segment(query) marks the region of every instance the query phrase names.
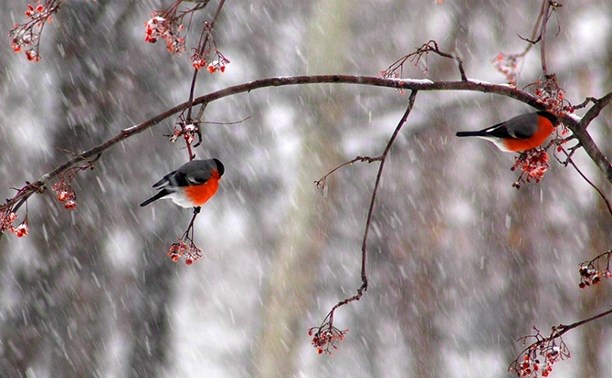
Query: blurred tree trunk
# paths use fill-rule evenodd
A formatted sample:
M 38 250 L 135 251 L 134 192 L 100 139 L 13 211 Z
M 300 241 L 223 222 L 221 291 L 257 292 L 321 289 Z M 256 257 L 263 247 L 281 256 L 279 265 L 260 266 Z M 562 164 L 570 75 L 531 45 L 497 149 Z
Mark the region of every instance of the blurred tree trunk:
M 118 263 L 108 264 L 108 240 L 117 229 L 132 229 L 134 220 L 130 212 L 130 196 L 122 185 L 131 173 L 125 162 L 133 158 L 129 151 L 114 149 L 106 153 L 93 170 L 81 172 L 71 184 L 77 195 L 77 209 L 72 212 L 65 210 L 52 191 L 32 200 L 47 199 L 39 211 L 33 211 L 29 218 L 36 229 L 29 237 L 35 246 L 30 253 L 36 256 L 30 267 L 11 266 L 21 299 L 2 321 L 1 338 L 4 346 L 0 360 L 0 371 L 7 376 L 23 376 L 27 373 L 52 377 L 104 375 L 109 366 L 120 374 L 129 371 L 136 376 L 154 376 L 161 373 L 169 343 L 166 310 L 171 287 L 169 263 L 158 260 L 148 263 L 136 258 L 140 267 L 115 269 Z M 65 4 L 55 21 L 62 45 L 61 56 L 46 58 L 60 60 L 55 71 L 48 69 L 58 93 L 53 115 L 47 119 L 51 157 L 38 166 L 55 166 L 70 157 L 64 150 L 77 151 L 116 132 L 124 120 L 124 109 L 133 109 L 131 116 L 141 117 L 142 104 L 129 91 L 144 85 L 150 90 L 157 84 L 143 82 L 150 79 L 152 67 L 133 68 L 130 64 L 146 66 L 146 62 L 122 62 L 126 55 L 114 55 L 125 47 L 125 37 L 132 24 L 123 20 L 133 12 L 133 5 L 96 3 L 92 4 Z M 109 350 L 112 336 L 120 335 L 122 349 L 130 357 L 117 364 Z M 100 38 L 101 24 L 108 28 L 109 17 L 114 27 L 124 29 Z M 51 39 L 54 33 L 45 34 L 43 51 L 54 45 Z M 144 255 L 144 247 L 118 253 Z M 107 51 L 110 44 L 113 54 Z
M 302 137 L 296 188 L 291 197 L 292 206 L 287 218 L 283 239 L 278 245 L 266 293 L 262 323 L 263 327 L 255 353 L 253 373 L 261 377 L 286 377 L 294 374 L 297 347 L 307 341 L 306 328 L 302 328 L 305 315 L 316 299 L 317 294 L 314 289 L 323 256 L 328 242 L 328 232 L 331 228 L 334 195 L 330 189 L 325 199 L 312 183 L 338 163 L 337 148 L 338 133 L 337 122 L 342 113 L 342 89 L 333 88 L 333 101 L 327 97 L 329 88 L 304 88 L 307 93 L 304 107 L 307 114 L 297 119 L 303 120 L 299 126 Z M 349 39 L 350 1 L 345 0 L 336 2 L 320 1 L 314 4 L 308 42 L 308 74 L 341 72 Z M 327 311 L 323 309 L 321 315 L 321 321 Z
M 398 277 L 399 307 L 398 315 L 404 334 L 404 339 L 411 353 L 411 377 L 437 377 L 444 376 L 446 369 L 443 356 L 444 336 L 438 324 L 444 313 L 448 311 L 450 305 L 444 293 L 451 289 L 446 286 L 453 283 L 444 278 L 444 274 L 440 274 L 440 265 L 445 264 L 443 252 L 448 241 L 445 232 L 447 226 L 444 214 L 448 182 L 434 172 L 445 172 L 453 156 L 445 145 L 437 142 L 438 132 L 447 133 L 450 125 L 438 114 L 431 116 L 430 122 L 439 126 L 436 133 L 429 127 L 410 140 L 412 144 L 422 144 L 429 147 L 419 152 L 418 160 L 424 163 L 412 165 L 408 163 L 409 159 L 396 158 L 400 178 L 408 169 L 417 171 L 418 185 L 408 185 L 411 197 L 419 200 L 415 204 L 404 207 L 409 210 L 405 215 L 411 231 L 398 236 L 402 239 L 399 250 L 392 254 L 395 259 L 399 259 L 394 265 L 408 267 L 408 279 Z M 391 203 L 386 207 L 393 210 L 396 198 L 390 198 Z
M 611 360 L 612 354 L 612 347 L 609 343 L 609 338 L 612 327 L 612 320 L 608 316 L 600 320 L 583 325 L 580 330 L 580 344 L 584 347 L 580 351 L 579 360 L 582 368 L 578 369 L 582 378 L 602 378 L 609 377 L 612 370 Z M 590 244 L 586 244 L 588 247 L 581 251 L 582 260 L 588 260 L 602 253 L 610 248 L 610 230 L 612 230 L 612 221 L 603 200 L 598 197 L 594 202 L 595 209 L 590 209 L 584 214 L 587 218 L 589 213 L 594 215 L 588 221 L 588 228 L 592 230 Z M 581 290 L 581 304 L 578 319 L 585 319 L 605 310 L 610 306 L 610 295 L 605 293 L 611 289 L 605 279 L 600 284 L 591 286 Z M 602 178 L 597 183 L 601 189 L 608 183 Z M 606 229 L 609 237 L 604 237 Z M 606 344 L 606 332 L 608 337 L 608 344 Z M 607 357 L 600 359 L 602 355 Z
M 504 252 L 498 261 L 509 278 L 509 282 L 506 286 L 501 296 L 500 306 L 503 310 L 498 314 L 503 316 L 502 327 L 500 334 L 505 345 L 514 345 L 517 338 L 532 332 L 532 326 L 540 320 L 539 312 L 540 276 L 538 272 L 542 264 L 548 264 L 548 259 L 542 254 L 549 254 L 550 247 L 546 251 L 537 249 L 535 242 L 539 237 L 531 231 L 538 230 L 544 223 L 542 217 L 545 212 L 540 210 L 541 205 L 537 199 L 540 189 L 532 185 L 524 185 L 516 192 L 511 208 L 506 225 L 509 229 L 505 235 L 499 235 L 505 242 Z M 512 361 L 516 356 L 516 348 L 506 348 L 505 361 Z

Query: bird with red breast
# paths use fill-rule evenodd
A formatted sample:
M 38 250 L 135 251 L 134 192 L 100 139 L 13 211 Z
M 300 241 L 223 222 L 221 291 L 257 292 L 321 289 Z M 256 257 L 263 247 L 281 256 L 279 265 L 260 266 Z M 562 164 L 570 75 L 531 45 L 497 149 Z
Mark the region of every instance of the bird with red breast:
M 519 115 L 508 120 L 478 131 L 460 131 L 455 134 L 459 137 L 478 137 L 489 141 L 495 144 L 500 150 L 508 152 L 523 152 L 540 146 L 555 130 L 559 122 L 555 115 L 546 111 L 538 111 Z
M 202 160 L 193 160 L 183 165 L 176 170 L 169 173 L 153 185 L 152 187 L 160 191 L 152 197 L 140 204 L 140 206 L 145 206 L 159 199 L 171 199 L 176 205 L 187 208 L 194 207 L 198 212 L 200 207 L 216 194 L 219 185 L 219 181 L 223 175 L 225 170 L 224 166 L 217 158 Z

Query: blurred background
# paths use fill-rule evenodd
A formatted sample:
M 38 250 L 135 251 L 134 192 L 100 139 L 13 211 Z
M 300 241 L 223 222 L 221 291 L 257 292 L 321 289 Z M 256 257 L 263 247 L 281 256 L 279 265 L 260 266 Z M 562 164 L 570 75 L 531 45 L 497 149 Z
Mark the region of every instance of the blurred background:
M 165 252 L 187 227 L 192 212 L 162 200 L 142 209 L 137 205 L 152 194 L 151 183 L 188 160 L 186 151 L 167 141 L 174 118 L 105 152 L 94 170 L 80 173 L 74 183 L 78 208 L 67 212 L 49 190 L 28 200 L 30 235 L 21 239 L 7 234 L 0 242 L 0 370 L 5 377 L 291 377 L 506 377 L 508 365 L 523 348 L 515 339 L 529 333 L 535 324 L 546 334 L 552 325 L 573 322 L 610 308 L 610 282 L 580 291 L 577 267 L 612 246 L 612 221 L 598 195 L 571 169 L 554 162 L 542 183 L 513 189 L 512 156 L 483 141 L 455 139 L 456 130 L 480 129 L 529 110 L 523 103 L 484 93 L 422 92 L 389 157 L 377 201 L 369 244 L 369 288 L 362 300 L 336 311 L 335 325 L 350 332 L 333 355 L 317 356 L 305 331 L 321 322 L 333 304 L 359 288 L 360 246 L 377 164 L 353 164 L 333 174 L 324 193 L 312 183 L 339 164 L 360 155 L 379 156 L 403 112 L 409 97 L 390 89 L 336 84 L 262 89 L 209 104 L 204 120 L 242 124 L 207 124 L 198 158 L 218 157 L 227 167 L 217 196 L 204 206 L 196 224 L 196 242 L 205 255 L 192 266 L 171 263 Z M 0 38 L 0 195 L 8 199 L 25 180 L 33 180 L 71 157 L 66 151 L 80 152 L 187 99 L 192 72 L 187 56 L 169 57 L 163 44 L 145 44 L 144 25 L 152 11 L 170 5 L 171 1 L 67 1 L 43 34 L 40 63 L 30 64 L 10 50 L 8 32 L 13 24 L 25 20 L 26 1 L 11 1 L 0 14 L 4 38 Z M 263 77 L 331 73 L 377 76 L 382 69 L 430 39 L 463 58 L 468 77 L 493 82 L 504 82 L 491 63 L 497 54 L 521 52 L 537 18 L 541 2 L 455 1 L 275 1 L 226 2 L 214 33 L 221 52 L 232 61 L 223 75 L 200 73 L 197 95 Z M 600 1 L 565 2 L 549 23 L 548 64 L 573 104 L 589 96 L 599 97 L 610 90 L 612 58 L 610 2 Z M 612 319 L 608 317 L 573 330 L 564 338 L 573 357 L 554 366 L 553 377 L 612 377 Z M 430 55 L 419 67 L 406 66 L 405 77 L 458 80 L 453 63 Z M 588 129 L 606 156 L 612 157 L 611 106 Z M 611 198 L 612 187 L 583 152 L 578 150 L 574 161 Z M 519 86 L 539 79 L 539 52 L 533 49 L 522 63 Z M 215 2 L 193 19 L 192 30 L 214 13 Z

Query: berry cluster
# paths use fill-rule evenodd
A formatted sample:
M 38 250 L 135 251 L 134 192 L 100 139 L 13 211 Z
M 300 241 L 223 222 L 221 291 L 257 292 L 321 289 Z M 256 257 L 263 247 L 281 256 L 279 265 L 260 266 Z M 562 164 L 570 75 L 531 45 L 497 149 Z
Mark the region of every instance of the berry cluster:
M 182 240 L 180 240 L 171 245 L 167 254 L 173 262 L 177 263 L 182 256 L 185 260 L 186 265 L 190 265 L 196 260 L 202 257 L 202 251 L 191 240 L 189 245 Z
M 344 330 L 343 331 L 333 326 L 331 322 L 327 322 L 320 326 L 308 329 L 308 336 L 312 338 L 311 344 L 315 347 L 318 354 L 331 354 L 333 349 L 334 350 L 338 349 L 336 343 L 343 341 L 348 329 Z
M 226 65 L 230 63 L 230 61 L 217 50 L 216 49 L 215 54 L 215 55 L 211 62 L 208 64 L 207 69 L 210 74 L 214 73 L 218 71 L 222 73 L 225 72 L 226 66 Z
M 544 104 L 550 112 L 558 116 L 562 116 L 568 113 L 573 113 L 575 109 L 566 98 L 566 94 L 564 90 L 557 85 L 556 76 L 552 75 L 544 82 L 538 80 L 535 84 L 537 85 L 534 93 L 540 103 Z
M 600 255 L 589 261 L 581 263 L 579 267 L 580 281 L 579 286 L 581 289 L 600 283 L 602 278 L 607 279 L 612 278 L 612 272 L 610 269 L 610 262 L 612 254 L 612 249 Z
M 95 166 L 95 163 L 101 155 L 97 155 L 93 160 L 87 162 L 80 166 L 71 167 L 61 174 L 59 175 L 59 179 L 51 188 L 56 194 L 57 200 L 63 203 L 65 208 L 69 210 L 75 209 L 77 205 L 76 200 L 76 194 L 71 185 L 71 183 L 75 178 L 77 174 L 81 171 L 90 169 L 93 170 Z
M 532 354 L 535 355 L 535 351 L 532 353 L 528 353 L 524 355 L 523 360 L 519 365 L 518 369 L 515 373 L 520 377 L 537 377 L 539 373 L 543 377 L 548 377 L 552 369 L 553 360 L 547 359 L 542 363 L 539 358 L 532 357 Z M 553 357 L 553 352 L 548 352 L 549 357 Z
M 196 51 L 190 58 L 193 67 L 198 71 L 204 67 L 207 66 L 207 62 L 206 58 L 202 56 L 199 52 Z
M 197 48 L 193 48 L 193 53 L 190 59 L 193 67 L 197 70 L 207 67 L 209 73 L 221 72 L 221 73 L 225 72 L 226 67 L 230 62 L 218 49 L 212 34 L 212 28 L 209 23 L 205 23 Z M 212 57 L 208 58 L 211 54 L 212 50 L 213 52 Z
M 187 8 L 181 7 L 183 0 L 175 0 L 174 3 L 164 10 L 154 12 L 149 20 L 145 22 L 145 42 L 154 43 L 161 39 L 165 40 L 167 49 L 172 54 L 178 54 L 183 53 L 186 49 L 186 39 L 182 35 L 185 31 L 185 25 L 182 20 L 188 15 L 192 15 L 193 13 L 206 7 L 208 1 L 199 3 L 191 7 Z M 190 58 L 191 63 L 195 70 L 199 70 L 205 67 L 211 73 L 218 72 L 224 72 L 227 64 L 231 62 L 219 52 L 212 36 L 212 23 L 205 22 L 200 37 L 197 48 L 193 48 L 193 53 Z M 215 51 L 212 57 L 211 51 Z
M 172 54 L 179 54 L 185 51 L 185 38 L 180 35 L 184 29 L 184 25 L 180 22 L 182 18 L 171 17 L 173 18 L 164 18 L 158 13 L 154 13 L 151 19 L 145 22 L 145 41 L 151 43 L 156 43 L 158 39 L 163 39 L 166 43 L 167 50 Z
M 9 32 L 9 36 L 11 40 L 11 48 L 15 53 L 19 53 L 23 51 L 28 61 L 36 62 L 40 61 L 39 46 L 40 39 L 44 26 L 47 22 L 51 22 L 52 13 L 56 13 L 64 0 L 46 0 L 43 5 L 42 0 L 36 0 L 37 5 L 28 4 L 25 15 L 29 20 L 22 24 L 15 24 Z
M 513 86 L 517 85 L 518 70 L 520 55 L 514 54 L 507 55 L 500 52 L 495 58 L 493 62 L 495 69 L 505 76 L 507 83 Z
M 9 208 L 0 213 L 0 234 L 7 230 L 12 233 L 16 236 L 20 238 L 28 234 L 29 229 L 28 224 L 27 216 L 16 228 L 13 224 L 17 217 L 16 213 L 12 212 Z
M 522 183 L 527 183 L 533 180 L 537 183 L 541 181 L 546 172 L 550 166 L 548 155 L 545 148 L 536 148 L 525 151 L 515 158 L 515 162 L 510 170 L 514 171 L 520 167 L 521 173 L 518 179 L 511 185 L 519 190 Z
M 58 201 L 64 203 L 64 207 L 69 210 L 76 208 L 76 195 L 70 184 L 70 180 L 62 179 L 57 182 L 52 186 L 52 190 L 56 193 L 56 197 Z
M 183 136 L 187 144 L 192 144 L 195 139 L 196 135 L 200 136 L 201 132 L 199 126 L 193 123 L 186 124 L 182 119 L 179 119 L 175 125 L 173 131 L 172 135 L 165 135 L 169 136 L 169 140 L 173 143 L 177 141 L 179 137 Z
M 559 331 L 559 327 L 553 327 L 552 333 L 551 337 L 544 338 L 538 329 L 534 327 L 536 334 L 521 338 L 525 341 L 529 339 L 535 339 L 536 341 L 523 351 L 519 357 L 510 365 L 508 370 L 520 377 L 548 377 L 552 371 L 552 367 L 555 363 L 570 357 L 570 352 L 561 337 L 555 337 L 555 334 Z

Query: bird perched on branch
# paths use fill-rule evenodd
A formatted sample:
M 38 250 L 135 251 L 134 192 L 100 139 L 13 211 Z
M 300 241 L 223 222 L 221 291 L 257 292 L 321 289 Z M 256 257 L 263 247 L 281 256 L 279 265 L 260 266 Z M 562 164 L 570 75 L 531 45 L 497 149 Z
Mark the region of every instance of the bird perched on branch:
M 538 111 L 519 115 L 506 121 L 492 126 L 479 131 L 465 131 L 457 132 L 455 136 L 462 137 L 473 136 L 488 140 L 496 145 L 500 150 L 508 152 L 523 152 L 539 146 L 552 134 L 559 122 L 556 116 L 549 112 L 545 111 Z
M 213 196 L 214 196 L 218 188 L 218 183 L 221 177 L 224 173 L 224 166 L 217 158 L 204 160 L 193 160 L 183 165 L 176 170 L 164 176 L 164 177 L 152 186 L 160 191 L 157 194 L 140 204 L 140 206 L 145 206 L 158 199 L 170 199 L 179 206 L 187 208 L 193 207 L 197 210 Z

